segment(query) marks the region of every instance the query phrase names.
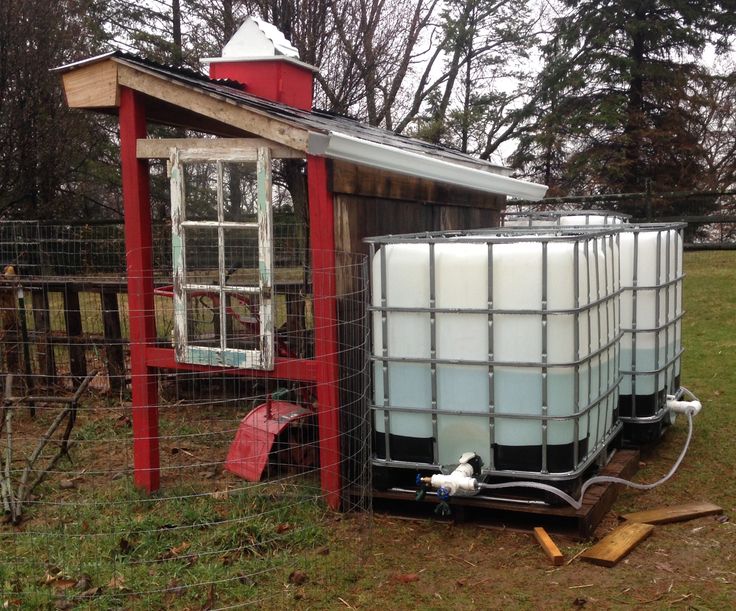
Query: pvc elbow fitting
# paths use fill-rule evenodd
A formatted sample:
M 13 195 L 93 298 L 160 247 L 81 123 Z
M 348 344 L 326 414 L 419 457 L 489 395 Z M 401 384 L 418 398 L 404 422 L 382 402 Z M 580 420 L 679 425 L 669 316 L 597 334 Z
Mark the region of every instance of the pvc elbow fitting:
M 478 484 L 476 478 L 472 477 L 472 467 L 469 475 L 465 469 L 460 469 L 466 465 L 461 465 L 449 475 L 437 474 L 431 476 L 431 486 L 436 489 L 440 488 L 444 488 L 448 490 L 450 496 L 453 496 L 459 492 L 466 493 L 475 493 L 478 489 Z
M 702 409 L 702 405 L 699 400 L 685 401 L 678 400 L 668 398 L 666 404 L 667 408 L 677 413 L 686 415 L 689 414 L 693 416 L 697 415 Z

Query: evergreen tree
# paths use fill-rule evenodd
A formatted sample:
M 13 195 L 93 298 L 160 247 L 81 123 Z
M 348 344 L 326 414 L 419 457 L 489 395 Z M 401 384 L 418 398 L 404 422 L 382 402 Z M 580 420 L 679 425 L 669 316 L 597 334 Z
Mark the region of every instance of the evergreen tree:
M 703 3 L 690 0 L 621 0 L 613 3 L 596 0 L 562 0 L 562 12 L 555 20 L 553 35 L 544 47 L 545 66 L 539 78 L 540 107 L 514 158 L 515 164 L 536 178 L 550 178 L 561 192 L 639 192 L 649 188 L 654 192 L 697 189 L 704 173 L 704 152 L 696 128 L 703 105 L 699 86 L 707 76 L 699 58 L 709 43 L 725 49 L 736 27 L 736 1 L 725 0 Z

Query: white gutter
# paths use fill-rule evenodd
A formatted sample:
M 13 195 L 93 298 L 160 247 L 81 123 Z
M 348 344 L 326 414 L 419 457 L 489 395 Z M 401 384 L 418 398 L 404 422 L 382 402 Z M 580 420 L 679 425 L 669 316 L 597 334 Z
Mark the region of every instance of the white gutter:
M 308 142 L 308 153 L 412 176 L 443 182 L 468 188 L 528 200 L 538 200 L 544 197 L 547 190 L 547 186 L 515 179 L 418 153 L 353 137 L 337 132 L 322 134 L 310 132 Z

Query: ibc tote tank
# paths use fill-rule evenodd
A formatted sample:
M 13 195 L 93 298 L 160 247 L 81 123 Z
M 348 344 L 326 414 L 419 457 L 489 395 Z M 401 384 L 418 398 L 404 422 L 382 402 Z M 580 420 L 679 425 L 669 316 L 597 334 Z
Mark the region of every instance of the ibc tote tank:
M 626 424 L 627 436 L 633 440 L 657 438 L 670 413 L 666 408 L 666 394 L 676 394 L 680 386 L 680 365 L 682 350 L 681 322 L 683 314 L 682 299 L 683 261 L 683 223 L 628 225 L 620 235 L 621 242 L 622 324 L 621 367 L 623 376 L 620 391 L 620 417 Z
M 680 387 L 680 365 L 682 352 L 681 323 L 682 316 L 683 236 L 684 223 L 630 224 L 628 215 L 607 211 L 564 211 L 550 212 L 510 213 L 505 220 L 515 226 L 546 227 L 553 225 L 568 226 L 574 225 L 587 226 L 605 224 L 615 225 L 620 228 L 622 341 L 621 346 L 621 368 L 622 378 L 619 396 L 620 418 L 625 423 L 624 435 L 627 440 L 637 442 L 655 439 L 661 434 L 664 425 L 669 424 L 670 411 L 666 409 L 666 394 L 677 394 Z
M 581 231 L 554 229 L 544 232 L 524 230 L 487 230 L 480 232 L 419 234 L 368 239 L 371 245 L 374 466 L 382 470 L 376 480 L 402 481 L 391 469 L 434 469 L 456 462 L 462 453 L 472 450 L 484 460 L 484 474 L 557 480 L 574 479 L 603 452 L 621 426 L 614 419 L 619 378 L 619 312 L 618 239 L 614 230 Z

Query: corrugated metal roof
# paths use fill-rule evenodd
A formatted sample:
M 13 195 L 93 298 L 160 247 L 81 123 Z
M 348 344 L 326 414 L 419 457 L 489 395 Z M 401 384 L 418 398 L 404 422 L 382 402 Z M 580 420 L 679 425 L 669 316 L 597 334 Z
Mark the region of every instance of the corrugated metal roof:
M 115 51 L 55 69 L 63 72 L 96 62 L 112 58 L 116 61 L 216 96 L 306 130 L 311 134 L 334 136 L 335 144 L 350 149 L 345 156 L 337 157 L 383 168 L 382 152 L 400 156 L 389 169 L 408 174 L 465 186 L 469 188 L 530 199 L 538 199 L 544 196 L 547 187 L 509 178 L 510 173 L 507 168 L 489 163 L 458 151 L 405 136 L 343 116 L 316 109 L 307 111 L 254 96 L 243 90 L 243 83 L 227 80 L 213 80 L 192 69 L 161 64 L 129 53 Z M 360 142 L 366 143 L 360 151 Z
M 429 143 L 392 132 L 382 128 L 368 125 L 349 117 L 317 109 L 310 112 L 253 96 L 242 90 L 242 85 L 236 81 L 220 80 L 213 80 L 201 73 L 189 68 L 161 64 L 139 56 L 120 51 L 114 51 L 56 68 L 55 71 L 63 72 L 89 64 L 112 58 L 124 63 L 143 68 L 172 80 L 189 84 L 236 102 L 241 103 L 308 129 L 324 132 L 336 131 L 372 142 L 430 155 L 497 173 L 508 174 L 507 168 L 486 162 L 450 148 Z

